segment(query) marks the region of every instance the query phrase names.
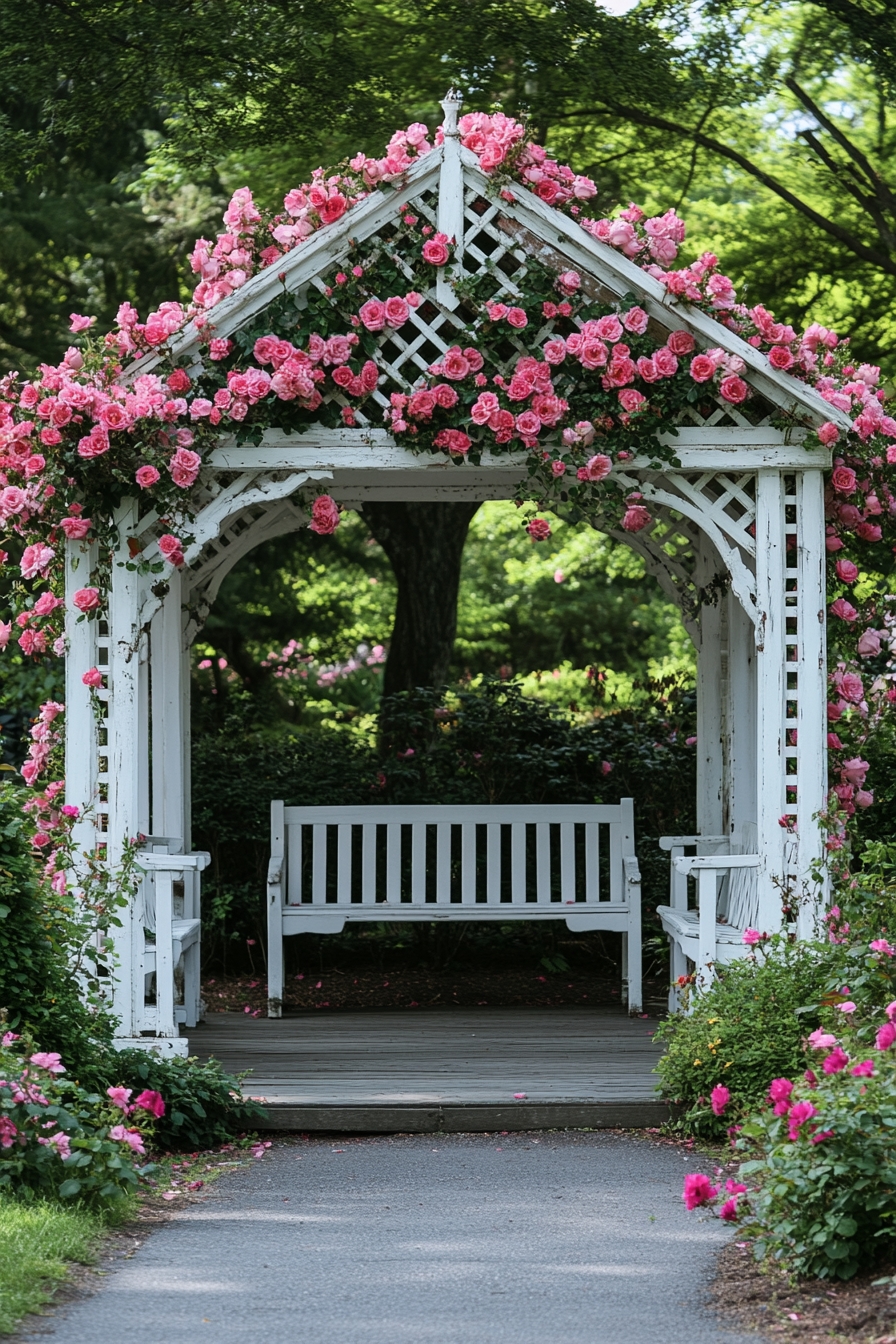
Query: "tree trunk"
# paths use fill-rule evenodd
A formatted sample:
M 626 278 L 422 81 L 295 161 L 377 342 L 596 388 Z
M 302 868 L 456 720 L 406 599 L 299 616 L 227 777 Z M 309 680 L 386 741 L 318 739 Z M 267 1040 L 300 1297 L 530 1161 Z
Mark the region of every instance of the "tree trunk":
M 456 634 L 458 593 L 463 550 L 470 522 L 479 507 L 478 503 L 448 503 L 368 502 L 361 510 L 362 516 L 389 559 L 397 580 L 397 602 L 383 686 L 384 696 L 421 687 L 438 688 L 447 682 Z

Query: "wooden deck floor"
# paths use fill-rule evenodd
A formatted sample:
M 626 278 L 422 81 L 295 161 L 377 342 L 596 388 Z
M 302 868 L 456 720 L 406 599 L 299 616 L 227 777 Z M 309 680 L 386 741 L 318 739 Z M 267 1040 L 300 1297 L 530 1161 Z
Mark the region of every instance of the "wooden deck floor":
M 245 1093 L 264 1099 L 271 1128 L 347 1130 L 519 1129 L 538 1127 L 623 1125 L 641 1127 L 662 1123 L 667 1109 L 656 1099 L 654 1066 L 660 1052 L 652 1037 L 657 1019 L 632 1019 L 614 1009 L 513 1009 L 455 1011 L 315 1013 L 270 1020 L 233 1013 L 215 1014 L 190 1033 L 190 1051 L 204 1058 L 215 1056 L 230 1071 L 253 1070 L 243 1085 Z

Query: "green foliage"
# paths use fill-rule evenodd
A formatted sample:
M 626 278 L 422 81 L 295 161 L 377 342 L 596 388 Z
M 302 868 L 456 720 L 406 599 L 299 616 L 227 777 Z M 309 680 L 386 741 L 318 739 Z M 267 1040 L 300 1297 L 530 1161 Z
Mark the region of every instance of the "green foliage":
M 855 1077 L 848 1067 L 832 1074 L 822 1072 L 814 1084 L 798 1083 L 790 1097 L 791 1105 L 803 1102 L 815 1109 L 794 1136 L 791 1112 L 777 1117 L 769 1106 L 749 1119 L 738 1137 L 737 1149 L 749 1156 L 740 1168 L 740 1176 L 756 1187 L 749 1195 L 750 1215 L 742 1231 L 755 1239 L 755 1254 L 780 1258 L 793 1273 L 807 1277 L 848 1279 L 882 1262 L 890 1263 L 896 1238 L 896 1059 L 892 1051 L 875 1051 L 861 1046 L 852 1059 L 872 1059 L 873 1075 Z
M 717 968 L 717 978 L 707 993 L 697 997 L 691 1013 L 674 1015 L 659 1025 L 655 1039 L 665 1045 L 665 1052 L 657 1067 L 663 1096 L 675 1104 L 681 1128 L 704 1136 L 721 1137 L 739 1113 L 760 1103 L 773 1077 L 794 1075 L 804 1067 L 804 1039 L 819 1024 L 820 1003 L 828 984 L 830 966 L 823 946 L 811 943 L 791 943 L 782 937 L 774 937 L 763 952 Z M 709 1105 L 710 1091 L 721 1083 L 731 1091 L 732 1104 L 723 1117 L 715 1117 Z
M 90 1060 L 97 1040 L 111 1039 L 112 1023 L 106 1014 L 90 1012 L 80 997 L 77 981 L 70 969 L 79 933 L 66 907 L 40 883 L 30 844 L 31 828 L 23 809 L 30 792 L 8 784 L 0 784 L 0 1009 L 5 1011 L 7 1026 L 29 1031 L 45 1049 L 61 1052 L 75 1072 Z
M 102 1061 L 100 1068 L 115 1085 L 129 1087 L 138 1092 L 147 1089 L 159 1092 L 165 1101 L 165 1114 L 154 1121 L 154 1145 L 159 1151 L 203 1149 L 221 1143 L 248 1129 L 264 1117 L 264 1111 L 255 1103 L 241 1098 L 240 1079 L 227 1074 L 216 1059 L 201 1064 L 196 1058 L 161 1058 L 154 1053 L 132 1049 L 115 1053 Z
M 59 1056 L 33 1052 L 33 1044 L 27 1036 L 22 1041 L 0 1044 L 0 1188 L 24 1199 L 37 1196 L 49 1199 L 74 1200 L 94 1208 L 114 1207 L 136 1192 L 140 1175 L 151 1169 L 134 1155 L 144 1153 L 143 1140 L 153 1133 L 151 1116 L 142 1109 L 128 1119 L 108 1097 L 80 1085 L 55 1072 Z M 129 1132 L 133 1145 L 124 1135 Z
M 67 1277 L 67 1263 L 91 1264 L 95 1258 L 95 1249 L 105 1219 L 90 1209 L 37 1198 L 26 1204 L 0 1192 L 0 1335 L 11 1334 L 19 1320 L 28 1313 L 36 1311 L 49 1300 L 52 1289 Z

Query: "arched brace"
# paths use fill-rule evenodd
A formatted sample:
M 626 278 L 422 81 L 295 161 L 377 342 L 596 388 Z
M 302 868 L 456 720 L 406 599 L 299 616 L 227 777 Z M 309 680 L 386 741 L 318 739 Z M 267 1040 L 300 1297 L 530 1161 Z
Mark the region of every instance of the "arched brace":
M 646 480 L 639 481 L 632 477 L 619 477 L 620 483 L 626 488 L 639 491 L 647 499 L 689 519 L 698 527 L 711 542 L 730 578 L 732 591 L 755 627 L 758 619 L 755 600 L 756 594 L 756 578 L 745 562 L 738 546 L 730 544 L 721 529 L 705 507 Z

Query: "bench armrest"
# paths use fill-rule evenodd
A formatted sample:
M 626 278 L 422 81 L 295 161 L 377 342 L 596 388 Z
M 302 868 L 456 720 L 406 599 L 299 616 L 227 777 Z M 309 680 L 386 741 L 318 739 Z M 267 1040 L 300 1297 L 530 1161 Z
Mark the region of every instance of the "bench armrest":
M 731 836 L 705 835 L 684 835 L 680 836 L 661 836 L 658 840 L 659 849 L 667 852 L 675 848 L 702 843 L 723 843 L 731 840 Z
M 282 878 L 283 856 L 273 856 L 269 861 L 267 877 L 267 882 L 268 886 L 280 885 Z
M 632 855 L 623 857 L 623 867 L 626 884 L 640 886 L 641 882 L 641 876 L 637 858 L 636 856 Z
M 760 860 L 758 855 L 739 855 L 697 856 L 675 856 L 672 861 L 675 870 L 681 874 L 688 875 L 695 871 L 710 870 L 717 872 L 735 868 L 755 867 L 759 865 Z

